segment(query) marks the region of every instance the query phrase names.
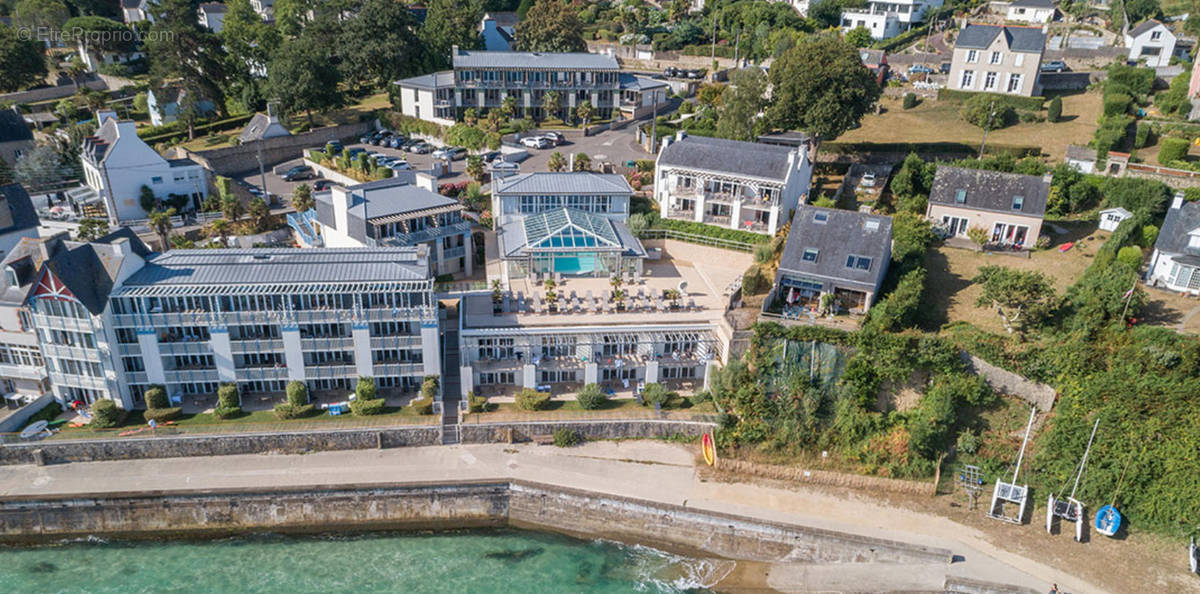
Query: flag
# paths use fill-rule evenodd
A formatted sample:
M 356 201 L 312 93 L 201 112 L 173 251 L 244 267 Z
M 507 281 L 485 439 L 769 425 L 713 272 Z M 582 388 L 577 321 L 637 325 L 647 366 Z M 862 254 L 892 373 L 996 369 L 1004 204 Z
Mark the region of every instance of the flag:
M 1122 299 L 1127 299 L 1131 298 L 1134 293 L 1135 289 L 1136 288 L 1131 288 L 1123 295 Z

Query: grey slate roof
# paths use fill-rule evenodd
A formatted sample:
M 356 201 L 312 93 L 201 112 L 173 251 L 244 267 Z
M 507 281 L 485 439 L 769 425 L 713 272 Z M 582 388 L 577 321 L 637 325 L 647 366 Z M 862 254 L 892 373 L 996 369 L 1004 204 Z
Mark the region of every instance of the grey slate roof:
M 83 305 L 94 315 L 98 315 L 105 309 L 108 298 L 113 289 L 124 258 L 121 252 L 113 243 L 119 239 L 127 239 L 134 254 L 147 256 L 151 254 L 150 249 L 127 228 L 89 243 L 64 242 L 44 264 L 44 268 L 52 272 Z
M 1097 158 L 1096 150 L 1089 147 L 1068 144 L 1066 148 L 1065 158 L 1069 160 L 1086 161 L 1095 161 Z
M 108 118 L 103 122 L 94 135 L 85 139 L 83 145 L 83 154 L 94 163 L 99 163 L 103 162 L 119 135 L 118 122 L 115 118 Z
M 453 71 L 447 70 L 418 76 L 400 80 L 393 83 L 399 86 L 428 89 L 444 88 L 453 86 Z
M 23 117 L 10 109 L 4 109 L 0 111 L 0 143 L 24 141 L 33 141 L 33 135 Z
M 1139 24 L 1129 31 L 1129 35 L 1135 38 L 1157 27 L 1164 26 L 1160 21 L 1153 19 L 1149 19 Z
M 485 68 L 515 68 L 529 70 L 619 70 L 619 66 L 615 58 L 607 55 L 587 53 L 564 53 L 477 51 L 460 49 L 452 55 L 454 69 Z
M 277 121 L 266 114 L 260 112 L 255 114 L 239 136 L 239 140 L 243 143 L 262 139 L 285 136 L 289 136 L 292 134 Z
M 22 185 L 14 183 L 0 186 L 0 199 L 6 208 L 0 211 L 0 234 L 38 227 L 40 222 L 35 208 L 29 195 Z
M 1200 228 L 1200 202 L 1184 202 L 1180 209 L 1170 209 L 1166 215 L 1158 237 L 1154 246 L 1156 250 L 1170 254 L 1187 254 L 1200 257 L 1200 249 L 1188 247 L 1189 233 Z
M 1015 0 L 1009 4 L 1012 7 L 1039 8 L 1054 8 L 1055 4 L 1054 0 Z
M 969 23 L 960 32 L 955 44 L 955 48 L 984 49 L 989 47 L 996 37 L 1002 34 L 1006 36 L 1008 45 L 1011 50 L 1026 53 L 1041 53 L 1044 49 L 1046 37 L 1040 28 L 1007 26 L 985 25 Z
M 619 84 L 621 89 L 644 91 L 668 86 L 666 82 L 650 78 L 636 76 L 632 74 L 623 72 L 619 74 Z
M 1043 217 L 1051 183 L 1043 177 L 945 166 L 938 166 L 929 199 L 929 203 L 965 209 L 1019 214 L 1036 217 Z M 1014 196 L 1022 196 L 1022 206 L 1018 211 L 1012 208 Z M 957 203 L 958 190 L 966 190 L 965 202 Z
M 885 50 L 876 50 L 863 48 L 858 50 L 861 62 L 865 65 L 869 66 L 879 66 L 885 58 L 886 54 Z
M 658 164 L 760 178 L 783 182 L 788 174 L 789 155 L 794 149 L 782 146 L 696 136 L 688 136 L 680 140 L 673 141 L 661 152 Z
M 810 276 L 858 284 L 873 291 L 877 290 L 886 270 L 891 253 L 892 217 L 804 205 L 794 215 L 779 266 L 780 273 L 798 276 Z M 872 258 L 869 271 L 845 266 L 850 255 Z M 804 251 L 811 248 L 818 249 L 816 262 L 802 260 Z M 816 222 L 814 216 L 819 213 L 826 215 L 828 219 L 823 223 Z M 878 225 L 874 229 L 867 227 L 870 221 Z
M 125 281 L 124 286 L 175 285 L 245 285 L 291 283 L 333 283 L 380 282 L 427 279 L 429 271 L 427 263 L 418 260 L 416 248 L 356 249 L 325 248 L 308 250 L 283 248 L 279 249 L 199 250 L 174 250 L 151 258 L 144 267 Z
M 571 195 L 586 194 L 632 194 L 633 189 L 622 175 L 587 172 L 533 172 L 506 177 L 497 182 L 495 192 L 503 194 Z
M 225 4 L 213 2 L 199 4 L 198 9 L 210 14 L 225 13 L 227 12 L 227 8 Z

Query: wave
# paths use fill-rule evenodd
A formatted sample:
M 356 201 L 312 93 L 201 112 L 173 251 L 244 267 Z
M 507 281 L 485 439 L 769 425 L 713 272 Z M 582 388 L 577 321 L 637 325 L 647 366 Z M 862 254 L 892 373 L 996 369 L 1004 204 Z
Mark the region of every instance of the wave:
M 724 559 L 687 557 L 670 553 L 644 545 L 615 543 L 608 542 L 626 551 L 633 562 L 632 577 L 636 583 L 636 592 L 681 592 L 708 591 L 719 583 L 733 571 L 736 566 L 736 561 Z

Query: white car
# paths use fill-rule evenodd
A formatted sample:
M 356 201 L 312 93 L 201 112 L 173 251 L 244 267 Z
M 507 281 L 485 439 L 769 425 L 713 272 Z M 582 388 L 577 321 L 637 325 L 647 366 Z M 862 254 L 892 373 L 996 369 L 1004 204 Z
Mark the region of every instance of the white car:
M 876 176 L 872 173 L 865 173 L 861 178 L 859 183 L 859 187 L 866 188 L 874 188 L 876 184 Z
M 529 148 L 534 148 L 541 149 L 553 146 L 552 142 L 544 137 L 539 136 L 535 137 L 528 137 L 521 139 L 521 144 Z
M 404 160 L 398 160 L 393 162 L 388 166 L 393 170 L 398 171 L 402 171 L 411 170 L 412 166 L 408 162 Z

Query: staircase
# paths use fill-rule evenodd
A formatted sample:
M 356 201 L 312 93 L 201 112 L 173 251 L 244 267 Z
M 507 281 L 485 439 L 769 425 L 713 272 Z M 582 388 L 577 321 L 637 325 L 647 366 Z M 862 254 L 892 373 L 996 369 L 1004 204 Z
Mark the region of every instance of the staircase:
M 442 444 L 451 445 L 460 443 L 460 418 L 461 386 L 459 374 L 460 361 L 458 338 L 458 306 L 447 307 L 447 315 L 441 327 L 442 369 L 441 383 L 442 391 Z

